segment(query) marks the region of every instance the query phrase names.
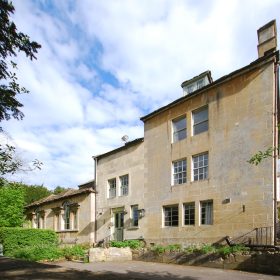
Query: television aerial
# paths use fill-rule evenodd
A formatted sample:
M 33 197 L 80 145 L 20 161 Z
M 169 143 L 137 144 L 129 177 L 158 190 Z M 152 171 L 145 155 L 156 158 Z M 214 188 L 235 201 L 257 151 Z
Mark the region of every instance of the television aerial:
M 128 135 L 125 135 L 121 137 L 121 139 L 124 143 L 128 143 L 127 142 L 129 138 Z

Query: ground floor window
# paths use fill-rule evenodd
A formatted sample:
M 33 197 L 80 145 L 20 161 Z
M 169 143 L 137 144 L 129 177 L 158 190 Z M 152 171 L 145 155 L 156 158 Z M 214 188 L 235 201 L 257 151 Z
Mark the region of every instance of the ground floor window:
M 195 203 L 193 202 L 189 203 L 185 203 L 184 206 L 184 225 L 194 225 L 195 223 Z
M 138 225 L 139 216 L 138 213 L 139 215 L 138 209 L 138 205 L 134 205 L 132 206 L 131 207 L 131 222 L 132 220 L 131 224 L 132 226 L 137 227 Z
M 209 201 L 201 201 L 200 204 L 200 212 L 201 218 L 200 216 L 201 224 L 202 225 L 212 225 L 213 223 L 213 201 L 211 200 L 207 200 Z
M 164 226 L 169 227 L 174 227 L 178 226 L 179 217 L 178 216 L 178 205 L 173 205 L 171 206 L 165 206 L 163 207 L 164 217 Z
M 62 208 L 61 206 L 54 208 L 52 208 L 54 220 L 54 228 L 56 231 L 71 230 L 78 230 L 79 224 L 78 217 L 79 209 L 79 205 L 80 204 L 67 201 L 66 201 L 62 204 Z
M 34 225 L 35 223 L 35 228 L 41 229 L 45 228 L 45 212 L 42 210 L 36 210 L 35 213 L 35 218 Z

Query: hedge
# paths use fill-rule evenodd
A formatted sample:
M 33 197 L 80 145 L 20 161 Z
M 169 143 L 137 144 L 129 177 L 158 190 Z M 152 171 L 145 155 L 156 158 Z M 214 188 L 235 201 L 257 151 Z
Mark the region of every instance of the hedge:
M 38 229 L 16 228 L 6 228 L 2 227 L 4 228 L 0 228 L 0 243 L 3 244 L 4 254 L 8 256 L 12 256 L 14 251 L 27 247 L 31 246 L 49 246 L 53 247 L 58 245 L 58 236 L 54 231 L 50 230 Z

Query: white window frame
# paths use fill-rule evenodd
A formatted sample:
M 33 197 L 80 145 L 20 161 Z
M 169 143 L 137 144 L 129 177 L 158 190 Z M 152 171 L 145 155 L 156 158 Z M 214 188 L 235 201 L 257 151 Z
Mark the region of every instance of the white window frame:
M 214 213 L 213 215 L 214 209 L 214 205 L 213 200 L 206 200 L 204 201 L 200 201 L 200 205 L 199 209 L 200 209 L 199 213 L 200 219 L 200 225 L 204 226 L 205 225 L 213 225 L 213 223 L 214 217 L 213 219 Z M 206 220 L 204 222 L 202 217 L 203 213 L 203 207 L 206 208 L 206 212 L 208 211 L 212 211 L 210 213 L 208 212 L 208 214 L 206 213 L 204 214 L 206 215 L 204 219 Z M 211 207 L 208 206 L 210 203 Z
M 63 213 L 64 225 L 63 230 L 68 231 L 66 230 L 71 230 L 71 214 L 70 203 L 68 202 L 64 202 L 63 206 L 64 214 Z
M 134 227 L 139 227 L 139 206 L 137 205 L 131 205 L 131 226 Z M 134 212 L 135 214 L 135 210 L 137 214 L 137 219 L 135 219 Z M 137 221 L 137 224 L 135 224 L 135 221 Z
M 173 205 L 169 205 L 163 206 L 163 227 L 179 227 L 179 217 L 180 219 L 179 214 L 179 205 L 177 204 Z M 174 221 L 176 221 L 175 218 L 174 218 L 173 219 L 172 213 L 173 212 L 172 208 L 176 208 L 175 207 L 177 208 L 177 225 L 173 225 L 173 220 L 174 219 Z M 167 208 L 170 208 L 171 210 L 171 221 L 166 221 L 166 211 Z M 171 223 L 171 226 L 170 224 L 166 225 L 166 222 L 169 223 Z
M 129 174 L 124 174 L 126 175 L 123 175 L 119 177 L 120 187 L 120 196 L 127 196 L 129 193 Z
M 116 178 L 112 178 L 107 181 L 108 185 L 108 197 L 109 199 L 114 198 L 117 196 L 117 182 Z M 111 182 L 113 182 L 114 180 L 114 188 L 112 188 Z M 116 194 L 112 195 L 113 191 L 110 190 L 112 190 L 115 189 L 114 193 Z
M 195 202 L 186 202 L 188 203 L 184 203 L 183 206 L 183 225 L 186 226 L 195 226 L 195 215 L 196 217 L 195 208 Z M 193 223 L 190 223 L 186 224 L 186 206 L 192 206 L 193 208 L 189 210 L 193 210 Z M 189 220 L 191 220 L 190 217 Z
M 172 185 L 179 185 L 187 183 L 187 159 L 185 158 L 183 159 L 177 160 L 172 162 Z M 178 169 L 179 167 L 176 167 L 175 166 L 177 163 L 182 163 L 181 166 L 180 165 L 181 170 L 180 172 L 176 171 L 175 173 L 175 170 L 176 168 Z M 176 175 L 180 175 L 178 174 L 182 174 L 181 178 L 180 179 L 176 178 L 175 180 Z M 184 166 L 183 164 L 185 161 L 185 170 L 183 170 Z M 180 183 L 177 181 L 181 179 L 183 181 Z M 184 175 L 185 172 L 185 177 Z
M 192 156 L 192 181 L 198 181 L 207 180 L 209 177 L 209 153 L 207 152 L 203 152 L 205 153 L 202 153 L 195 155 Z M 199 162 L 201 162 L 201 160 L 199 160 L 200 157 L 203 157 L 203 165 L 199 165 Z M 195 170 L 198 170 L 198 177 L 196 180 Z M 197 167 L 195 163 L 195 158 L 198 158 L 198 163 Z M 206 159 L 205 161 L 204 157 L 206 154 L 207 156 L 207 164 L 205 164 Z M 201 180 L 199 177 L 200 174 L 203 174 L 203 178 Z M 205 173 L 205 169 L 208 171 L 206 172 Z M 206 177 L 205 174 L 206 173 Z
M 205 80 L 203 79 L 201 79 L 197 81 L 197 89 L 199 89 L 205 86 Z
M 176 118 L 171 121 L 172 127 L 172 143 L 175 143 L 187 138 L 187 119 L 186 115 L 181 115 L 183 116 L 180 116 Z M 181 129 L 177 131 L 175 129 L 175 123 L 180 121 L 184 119 L 185 121 L 185 128 Z M 175 134 L 177 135 L 182 132 L 185 132 L 185 136 L 181 139 L 176 140 Z
M 192 111 L 192 136 L 198 135 L 205 132 L 209 130 L 209 110 L 208 105 L 201 107 L 196 109 Z M 204 120 L 196 123 L 194 121 L 194 117 L 195 119 L 194 115 L 200 112 L 205 110 L 207 110 L 207 119 Z M 195 126 L 205 123 L 206 121 L 207 123 L 207 129 L 202 131 L 198 133 L 195 133 Z

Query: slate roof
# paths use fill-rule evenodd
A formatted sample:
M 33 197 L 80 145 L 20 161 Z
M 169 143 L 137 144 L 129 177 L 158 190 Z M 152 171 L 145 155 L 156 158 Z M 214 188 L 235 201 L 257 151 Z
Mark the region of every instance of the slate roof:
M 93 157 L 93 158 L 100 159 L 102 158 L 118 152 L 137 144 L 142 143 L 140 142 L 144 142 L 144 138 L 142 137 L 143 138 L 138 138 L 134 140 L 130 141 L 126 143 L 125 144 L 125 145 L 110 151 L 103 154 L 98 155 L 94 156 Z
M 187 100 L 194 97 L 195 96 L 207 91 L 210 89 L 215 87 L 229 80 L 242 74 L 250 71 L 261 66 L 269 61 L 269 62 L 275 58 L 276 62 L 279 63 L 279 50 L 271 52 L 269 51 L 262 57 L 261 57 L 247 65 L 228 74 L 205 86 L 200 89 L 196 90 L 191 93 L 179 98 L 172 102 L 140 118 L 143 122 L 145 122 L 151 118 L 177 105 L 182 103 Z M 182 85 L 186 82 L 188 81 L 185 81 Z
M 52 194 L 49 196 L 36 201 L 24 207 L 27 209 L 35 206 L 39 206 L 47 203 L 65 199 L 68 198 L 78 195 L 88 193 L 95 192 L 95 190 L 91 187 L 87 188 L 75 189 L 70 189 L 62 193 L 56 195 Z

